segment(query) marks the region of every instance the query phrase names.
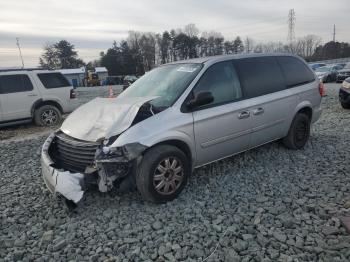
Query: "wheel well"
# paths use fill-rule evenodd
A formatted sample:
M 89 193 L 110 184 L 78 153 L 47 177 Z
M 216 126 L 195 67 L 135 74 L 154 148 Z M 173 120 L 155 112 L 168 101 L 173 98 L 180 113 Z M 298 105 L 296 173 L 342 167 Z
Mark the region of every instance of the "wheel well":
M 305 107 L 301 109 L 297 112 L 298 114 L 301 113 L 306 114 L 309 118 L 311 121 L 312 117 L 312 109 L 309 107 Z
M 178 148 L 182 151 L 183 151 L 190 161 L 191 166 L 192 164 L 192 156 L 191 151 L 188 145 L 184 142 L 180 140 L 168 140 L 159 143 L 153 146 L 153 147 L 159 145 L 170 145 L 174 146 Z
M 54 101 L 48 100 L 50 101 L 44 101 L 40 100 L 42 101 L 38 101 L 33 105 L 32 110 L 32 115 L 34 115 L 34 111 L 42 106 L 47 105 L 56 106 L 54 107 L 58 108 L 61 113 L 63 113 L 63 110 L 60 104 Z

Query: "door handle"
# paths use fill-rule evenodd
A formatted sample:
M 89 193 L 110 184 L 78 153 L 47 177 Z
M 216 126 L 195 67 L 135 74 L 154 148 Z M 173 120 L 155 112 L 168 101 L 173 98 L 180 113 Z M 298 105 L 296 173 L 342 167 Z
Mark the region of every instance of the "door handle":
M 255 115 L 259 115 L 264 113 L 264 109 L 262 108 L 258 108 L 254 110 L 253 113 Z
M 250 116 L 250 112 L 248 111 L 243 111 L 239 113 L 238 118 L 241 119 L 249 118 Z
M 39 96 L 37 94 L 28 94 L 28 97 L 32 97 Z

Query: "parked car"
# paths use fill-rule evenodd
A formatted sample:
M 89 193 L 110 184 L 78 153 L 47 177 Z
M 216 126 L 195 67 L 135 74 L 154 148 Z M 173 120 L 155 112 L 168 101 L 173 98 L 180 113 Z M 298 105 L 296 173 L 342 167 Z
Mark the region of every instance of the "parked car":
M 336 82 L 339 83 L 343 81 L 347 78 L 350 77 L 350 63 L 347 63 L 343 69 L 339 70 L 338 73 L 337 77 Z
M 255 55 L 233 55 L 203 58 L 177 62 L 161 66 L 147 73 L 115 99 L 97 98 L 84 105 L 69 115 L 59 130 L 50 135 L 43 145 L 41 160 L 44 180 L 49 189 L 75 202 L 80 201 L 86 188 L 82 187 L 84 181 L 95 180 L 101 192 L 109 191 L 117 183 L 136 185 L 143 198 L 148 201 L 161 202 L 173 200 L 183 190 L 192 171 L 196 168 L 259 146 L 274 141 L 282 139 L 284 145 L 291 149 L 302 149 L 310 137 L 310 125 L 319 119 L 321 112 L 321 99 L 324 94 L 324 88 L 313 72 L 302 59 L 291 55 Z
M 342 70 L 346 65 L 346 63 L 337 63 L 334 65 L 336 65 L 340 68 L 337 70 Z
M 325 83 L 330 82 L 336 81 L 338 73 L 341 67 L 337 65 L 330 65 L 326 66 L 320 67 L 315 70 L 315 72 L 317 76 L 321 81 Z
M 344 109 L 350 109 L 350 76 L 343 81 L 342 86 L 339 91 L 339 98 L 341 105 Z
M 42 126 L 51 126 L 60 123 L 62 114 L 72 112 L 76 105 L 74 101 L 75 93 L 73 88 L 65 77 L 59 72 L 39 70 L 24 70 L 0 70 L 0 126 L 5 126 L 30 122 L 34 120 L 35 124 Z
M 314 70 L 315 70 L 320 67 L 326 66 L 326 64 L 324 63 L 309 63 L 309 66 Z
M 121 76 L 108 76 L 106 79 L 106 85 L 119 85 L 123 84 L 123 77 Z
M 128 75 L 124 77 L 123 84 L 123 90 L 127 89 L 130 85 L 134 83 L 138 78 L 134 75 Z

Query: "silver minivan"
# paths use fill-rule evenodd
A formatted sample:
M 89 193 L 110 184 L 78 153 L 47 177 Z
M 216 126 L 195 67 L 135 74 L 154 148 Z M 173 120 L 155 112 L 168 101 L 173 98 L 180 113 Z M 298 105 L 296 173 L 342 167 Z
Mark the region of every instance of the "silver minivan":
M 97 184 L 100 192 L 106 192 L 117 186 L 121 188 L 136 187 L 146 201 L 163 202 L 173 200 L 183 189 L 192 171 L 196 168 L 270 142 L 281 139 L 285 146 L 292 149 L 302 149 L 307 142 L 310 134 L 310 125 L 319 119 L 321 112 L 320 103 L 325 89 L 313 72 L 303 60 L 295 56 L 287 54 L 234 55 L 211 57 L 177 62 L 163 65 L 151 71 L 139 79 L 116 98 L 97 98 L 77 109 L 66 119 L 59 130 L 50 135 L 43 145 L 41 161 L 44 180 L 50 191 L 57 193 L 76 203 L 81 200 L 84 192 L 90 184 Z

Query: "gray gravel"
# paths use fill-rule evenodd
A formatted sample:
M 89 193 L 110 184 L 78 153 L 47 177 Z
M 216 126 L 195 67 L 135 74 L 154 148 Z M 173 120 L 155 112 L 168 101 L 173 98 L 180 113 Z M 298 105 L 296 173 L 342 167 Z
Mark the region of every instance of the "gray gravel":
M 304 150 L 296 151 L 287 150 L 278 143 L 273 143 L 198 169 L 189 180 L 189 184 L 179 198 L 169 204 L 157 205 L 143 202 L 137 192 L 122 194 L 114 191 L 106 194 L 93 190 L 87 192 L 81 206 L 73 213 L 68 212 L 62 203 L 51 195 L 46 189 L 41 178 L 39 160 L 40 149 L 45 137 L 12 143 L 0 142 L 0 261 L 146 261 L 339 261 L 350 261 L 350 236 L 341 225 L 339 218 L 350 213 L 349 141 L 350 112 L 342 109 L 337 100 L 337 89 L 339 85 L 329 85 L 328 95 L 323 102 L 325 110 L 321 119 L 313 128 L 311 139 Z

